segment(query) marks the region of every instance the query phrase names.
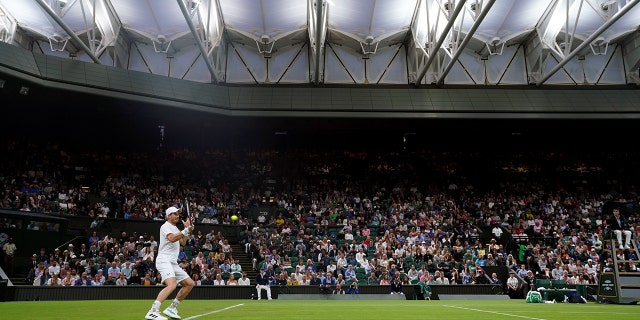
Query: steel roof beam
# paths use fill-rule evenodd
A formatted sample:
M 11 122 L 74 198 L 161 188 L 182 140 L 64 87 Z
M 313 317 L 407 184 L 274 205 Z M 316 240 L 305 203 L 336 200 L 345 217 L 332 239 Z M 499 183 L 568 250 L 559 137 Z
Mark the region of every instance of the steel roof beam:
M 585 48 L 588 46 L 603 33 L 612 25 L 616 22 L 622 17 L 637 4 L 640 2 L 640 0 L 630 0 L 626 5 L 608 20 L 599 28 L 586 39 L 574 50 L 570 53 L 561 61 L 539 81 L 536 84 L 536 86 L 540 86 L 550 78 L 558 71 L 564 67 L 569 61 Z
M 321 60 L 322 48 L 324 44 L 322 40 L 322 33 L 325 28 L 324 27 L 325 17 L 323 17 L 323 10 L 325 5 L 324 0 L 316 0 L 316 14 L 315 47 L 315 56 L 314 75 L 314 79 L 313 84 L 318 85 L 320 81 L 320 66 Z
M 427 71 L 430 66 L 435 59 L 439 50 L 446 39 L 457 17 L 464 7 L 466 0 L 460 0 L 449 20 L 436 44 L 430 54 L 427 61 L 423 66 L 419 72 L 414 85 L 419 86 Z
M 74 32 L 46 3 L 42 0 L 36 0 L 37 3 L 70 37 L 75 45 L 79 47 L 86 52 L 89 57 L 97 64 L 103 64 L 100 60 L 91 50 Z
M 470 41 L 478 28 L 496 1 L 497 0 L 490 0 L 480 14 L 476 19 L 474 23 L 451 59 L 435 84 L 440 85 L 444 82 L 444 79 L 449 72 L 457 61 L 463 50 Z
M 209 55 L 200 38 L 194 24 L 190 17 L 189 12 L 184 3 L 183 0 L 176 0 L 184 17 L 186 22 L 203 57 L 205 63 L 209 71 L 214 83 L 218 83 L 216 75 L 215 70 L 209 58 Z

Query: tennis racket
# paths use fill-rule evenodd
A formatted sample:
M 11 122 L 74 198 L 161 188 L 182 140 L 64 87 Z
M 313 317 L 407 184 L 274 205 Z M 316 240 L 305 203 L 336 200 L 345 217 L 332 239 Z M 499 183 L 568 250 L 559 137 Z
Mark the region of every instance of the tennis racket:
M 194 219 L 194 218 L 190 212 L 190 210 L 188 198 L 185 198 L 185 207 L 186 211 L 187 219 L 189 219 L 189 221 L 193 223 Z

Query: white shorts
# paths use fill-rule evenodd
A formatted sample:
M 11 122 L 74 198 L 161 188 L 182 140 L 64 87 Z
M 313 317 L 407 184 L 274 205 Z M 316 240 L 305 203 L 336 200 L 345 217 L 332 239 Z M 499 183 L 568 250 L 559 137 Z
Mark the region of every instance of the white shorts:
M 191 277 L 176 263 L 161 261 L 156 261 L 156 268 L 160 273 L 162 277 L 162 281 L 169 278 L 176 278 L 177 284 L 184 280 Z

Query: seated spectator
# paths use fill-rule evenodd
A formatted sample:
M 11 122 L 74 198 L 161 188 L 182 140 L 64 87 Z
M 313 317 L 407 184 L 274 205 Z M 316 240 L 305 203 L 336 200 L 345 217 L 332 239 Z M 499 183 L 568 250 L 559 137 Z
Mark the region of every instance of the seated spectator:
M 436 271 L 435 276 L 435 280 L 437 285 L 449 285 L 450 283 L 448 278 L 446 278 L 444 272 Z
M 74 286 L 76 278 L 70 273 L 67 273 L 63 279 L 61 281 L 62 286 Z
M 201 285 L 213 285 L 214 283 L 214 277 L 211 270 L 206 270 L 203 275 L 201 279 Z
M 91 286 L 92 284 L 92 280 L 90 274 L 88 274 L 85 272 L 83 272 L 79 278 L 76 281 L 74 285 L 75 286 Z
M 250 279 L 245 275 L 247 275 L 246 272 L 243 271 L 242 273 L 242 277 L 239 279 L 238 280 L 238 285 L 246 286 L 250 285 Z
M 58 274 L 54 274 L 47 280 L 46 285 L 47 286 L 62 286 L 62 281 L 59 277 Z
M 230 271 L 232 273 L 241 273 L 242 271 L 242 267 L 239 261 L 239 259 L 235 259 L 233 264 L 231 264 Z
M 367 279 L 367 284 L 370 285 L 379 285 L 381 279 L 377 277 L 375 273 L 373 272 L 372 271 L 369 275 L 369 276 Z
M 286 285 L 289 286 L 298 286 L 299 284 L 299 283 L 295 275 L 296 274 L 292 274 L 287 280 Z
M 311 285 L 310 272 L 309 275 L 306 274 L 302 276 L 301 280 L 299 280 L 299 285 Z
M 318 286 L 320 286 L 322 283 L 322 279 L 319 278 L 317 273 L 313 273 L 311 279 L 309 281 L 309 285 Z
M 389 278 L 388 273 L 383 273 L 381 278 L 379 282 L 379 285 L 390 285 L 391 283 L 390 279 Z
M 489 284 L 489 280 L 486 276 L 482 269 L 478 269 L 480 270 L 477 270 L 475 278 L 475 284 Z
M 106 278 L 104 283 L 102 284 L 105 285 L 116 285 L 116 279 L 114 278 L 109 274 Z
M 144 277 L 141 281 L 140 284 L 144 286 L 153 286 L 155 285 L 155 281 L 152 279 L 151 272 L 147 272 Z M 94 281 L 93 285 L 102 285 L 100 284 L 96 284 L 96 282 L 98 283 L 101 281 L 97 280 L 99 281 Z M 97 275 L 96 277 L 98 277 Z
M 298 265 L 296 265 L 295 270 L 297 272 L 304 273 L 306 269 L 306 265 L 305 265 L 303 260 L 302 259 L 298 261 Z
M 292 267 L 291 262 L 291 258 L 286 254 L 285 254 L 282 261 L 284 269 L 285 268 L 287 268 Z
M 498 285 L 504 290 L 504 286 L 502 282 L 498 277 L 496 273 L 494 272 L 491 277 L 490 283 Z
M 331 259 L 329 263 L 326 267 L 326 272 L 329 272 L 334 273 L 336 271 L 337 267 L 333 262 Z
M 91 286 L 101 286 L 105 283 L 103 282 L 107 279 L 102 279 L 105 278 L 100 275 L 102 274 L 96 274 L 93 278 L 91 284 Z M 149 275 L 149 280 L 150 278 L 150 273 Z M 151 279 L 150 282 L 151 284 Z
M 555 268 L 551 271 L 551 278 L 554 280 L 563 280 L 564 270 L 560 262 L 556 262 L 555 264 Z
M 602 249 L 603 244 L 598 234 L 595 234 L 594 233 L 592 242 L 593 248 L 596 252 L 600 252 Z
M 234 274 L 230 274 L 229 277 L 229 278 L 226 283 L 226 285 L 231 286 L 236 286 L 238 285 L 238 281 L 235 278 Z
M 221 273 L 217 273 L 213 282 L 213 285 L 216 286 L 224 286 L 226 284 L 224 278 L 223 280 L 222 275 Z
M 415 265 L 412 264 L 408 272 L 407 271 L 407 275 L 409 279 L 409 281 L 413 282 L 414 281 L 418 281 L 419 279 L 419 272 L 416 268 Z
M 344 233 L 344 240 L 349 241 L 355 240 L 354 239 L 354 235 L 353 237 L 352 230 L 350 229 L 346 229 Z
M 120 273 L 121 271 L 122 270 L 118 267 L 117 262 L 113 261 L 115 262 L 111 262 L 110 266 L 107 271 L 107 275 L 113 276 L 111 277 L 114 279 L 116 279 Z
M 473 277 L 474 276 L 468 273 L 464 269 L 460 274 L 461 284 L 465 285 L 470 284 L 474 281 Z
M 524 282 L 528 284 L 530 288 L 530 290 L 535 290 L 537 289 L 535 283 L 536 285 L 536 279 L 532 271 L 527 271 L 527 273 L 525 277 L 523 278 Z
M 118 276 L 118 278 L 115 283 L 116 286 L 127 286 L 128 284 L 126 277 L 124 272 L 121 272 Z
M 131 276 L 129 279 L 129 284 L 132 285 L 141 285 L 142 283 L 142 279 L 139 275 L 138 273 L 138 269 L 133 268 L 131 272 Z
M 356 281 L 358 280 L 357 277 L 356 272 L 353 266 L 353 265 L 350 264 L 345 272 L 345 277 L 344 275 L 345 280 L 352 280 Z
M 521 264 L 520 269 L 518 269 L 517 274 L 519 277 L 523 278 L 527 276 L 528 272 L 528 271 L 525 264 Z
M 461 271 L 465 269 L 458 266 L 452 265 L 451 272 L 449 272 L 449 283 L 452 284 L 461 284 L 462 282 L 461 276 L 459 271 L 458 270 L 459 267 Z

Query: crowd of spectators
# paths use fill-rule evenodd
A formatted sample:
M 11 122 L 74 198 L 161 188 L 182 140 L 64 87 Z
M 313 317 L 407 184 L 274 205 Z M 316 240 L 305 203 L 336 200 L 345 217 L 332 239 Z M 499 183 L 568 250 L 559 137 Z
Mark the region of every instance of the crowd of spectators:
M 239 224 L 244 226 L 245 253 L 230 253 L 228 242 L 219 234 L 194 235 L 190 242 L 195 256 L 180 261 L 199 284 L 235 283 L 241 273 L 224 271 L 235 263 L 234 254 L 248 254 L 254 261 L 252 268 L 264 268 L 274 284 L 299 285 L 321 283 L 330 275 L 344 287 L 347 283 L 397 285 L 396 279 L 405 284 L 419 281 L 430 284 L 491 283 L 491 277 L 483 274 L 483 266 L 506 265 L 523 278 L 534 277 L 563 278 L 569 283 L 595 283 L 598 273 L 614 267 L 604 249 L 603 234 L 608 213 L 602 211 L 604 204 L 611 201 L 628 205 L 627 218 L 633 226 L 638 224 L 636 182 L 639 178 L 636 153 L 559 152 L 543 151 L 521 152 L 454 152 L 379 150 L 359 151 L 302 149 L 289 151 L 239 149 L 200 151 L 183 149 L 146 152 L 69 152 L 58 146 L 19 145 L 8 142 L 0 173 L 1 208 L 50 214 L 93 216 L 95 220 L 91 227 L 98 230 L 103 219 L 136 219 L 163 220 L 164 207 L 182 202 L 186 198 L 201 225 Z M 75 252 L 77 259 L 62 260 L 58 279 L 53 280 L 51 266 L 61 261 L 53 253 L 45 259 L 40 256 L 34 274 L 34 283 L 67 282 L 69 274 L 85 284 L 123 282 L 150 285 L 160 282 L 159 275 L 153 272 L 153 240 L 124 237 L 118 239 L 100 239 Z M 263 204 L 276 207 L 276 214 L 251 216 Z M 481 231 L 488 227 L 496 241 L 490 244 L 481 242 Z M 505 247 L 513 239 L 517 242 L 516 250 Z M 629 252 L 614 250 L 614 254 L 629 256 Z M 638 267 L 632 263 L 623 267 L 634 270 Z M 42 274 L 52 275 L 44 282 Z
M 76 286 L 127 285 L 161 285 L 162 277 L 155 267 L 155 259 L 158 243 L 153 235 L 147 236 L 128 235 L 124 232 L 117 238 L 99 235 L 95 230 L 88 238 L 88 242 L 76 247 L 71 243 L 64 249 L 57 248 L 50 254 L 43 247 L 39 252 L 32 255 L 26 282 L 35 286 Z M 198 285 L 248 285 L 248 280 L 238 260 L 233 258 L 233 254 L 225 245 L 225 240 L 213 231 L 205 235 L 191 235 L 186 246 L 193 249 L 200 240 L 220 244 L 219 248 L 213 249 L 205 256 L 202 251 L 189 260 L 182 246 L 179 258 L 180 266 L 189 273 Z

